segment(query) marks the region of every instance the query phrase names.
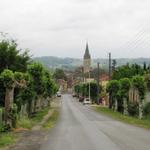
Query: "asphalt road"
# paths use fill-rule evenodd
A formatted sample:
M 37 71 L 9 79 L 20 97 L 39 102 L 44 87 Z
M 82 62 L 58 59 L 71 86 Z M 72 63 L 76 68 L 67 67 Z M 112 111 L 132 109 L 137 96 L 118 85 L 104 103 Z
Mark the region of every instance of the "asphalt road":
M 85 106 L 78 102 L 77 101 L 76 99 L 71 97 L 72 96 L 67 94 L 62 97 L 62 102 L 61 115 L 59 120 L 57 123 L 56 127 L 51 130 L 50 131 L 49 136 L 47 140 L 43 145 L 40 150 L 150 150 L 150 131 L 119 122 L 95 112 L 91 110 L 89 106 Z

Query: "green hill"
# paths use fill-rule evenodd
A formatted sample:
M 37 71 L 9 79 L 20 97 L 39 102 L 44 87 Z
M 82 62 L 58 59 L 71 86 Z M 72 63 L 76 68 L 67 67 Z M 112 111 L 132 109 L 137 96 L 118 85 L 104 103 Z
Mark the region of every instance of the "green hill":
M 36 57 L 32 59 L 38 62 L 41 62 L 43 64 L 47 67 L 51 69 L 60 68 L 67 70 L 72 70 L 77 67 L 82 65 L 83 61 L 82 59 L 68 58 L 70 57 L 64 58 L 49 56 L 44 56 L 40 57 Z M 117 66 L 123 65 L 127 63 L 132 64 L 136 63 L 140 65 L 143 65 L 144 62 L 146 62 L 146 64 L 150 64 L 150 58 L 118 58 L 117 60 L 116 58 L 117 64 Z M 93 59 L 92 62 L 92 66 L 95 67 L 96 67 L 97 62 L 100 62 L 101 66 L 103 66 L 105 69 L 108 65 L 108 59 L 100 58 L 96 58 L 98 59 Z

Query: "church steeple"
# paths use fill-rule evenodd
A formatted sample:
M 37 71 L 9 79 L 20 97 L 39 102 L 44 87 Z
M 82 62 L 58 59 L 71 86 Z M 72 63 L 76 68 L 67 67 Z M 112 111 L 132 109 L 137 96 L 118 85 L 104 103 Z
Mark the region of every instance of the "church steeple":
M 91 57 L 89 51 L 88 41 L 86 44 L 86 48 L 84 56 L 84 59 L 90 59 Z
M 91 65 L 91 57 L 89 52 L 89 48 L 88 43 L 87 41 L 86 46 L 84 57 L 83 64 L 84 69 L 84 73 L 86 73 L 90 71 Z

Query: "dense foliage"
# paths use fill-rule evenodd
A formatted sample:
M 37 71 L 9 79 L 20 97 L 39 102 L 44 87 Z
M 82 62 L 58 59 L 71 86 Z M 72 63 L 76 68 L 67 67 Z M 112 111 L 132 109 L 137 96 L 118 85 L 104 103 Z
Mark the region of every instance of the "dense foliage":
M 89 85 L 89 83 L 83 83 L 75 85 L 74 89 L 77 95 L 79 96 L 79 95 L 84 97 L 88 97 L 89 95 L 89 87 L 90 87 L 90 96 L 93 102 L 97 102 L 97 94 L 98 86 L 96 82 L 90 82 L 90 86 Z M 98 94 L 100 95 L 102 88 L 99 84 L 100 93 Z
M 136 64 L 131 64 L 133 65 L 126 64 L 126 65 L 118 67 L 113 73 L 112 78 L 113 79 L 120 80 L 118 79 L 125 78 L 131 78 L 136 75 L 143 75 L 144 74 L 144 70 L 141 66 Z
M 146 83 L 144 78 L 142 77 L 144 76 L 137 75 L 130 78 L 122 78 L 119 80 L 111 80 L 107 85 L 107 91 L 109 94 L 109 104 L 111 109 L 113 107 L 111 106 L 118 104 L 117 107 L 116 105 L 118 111 L 123 112 L 125 113 L 123 114 L 128 114 L 134 116 L 139 115 L 140 119 L 142 117 L 143 101 L 145 96 L 146 90 Z M 139 99 L 135 101 L 131 102 L 129 99 L 129 91 L 131 88 L 131 87 L 139 92 L 135 94 L 139 94 Z M 118 101 L 117 102 L 117 103 L 114 102 Z M 134 92 L 133 90 L 132 92 Z
M 31 63 L 30 58 L 27 51 L 22 52 L 22 51 L 17 49 L 17 45 L 15 41 L 11 40 L 1 40 L 0 43 L 0 107 L 5 107 L 5 126 L 2 127 L 6 129 L 6 126 L 10 126 L 16 127 L 17 119 L 18 119 L 20 115 L 20 111 L 24 111 L 21 114 L 26 110 L 27 115 L 30 117 L 33 114 L 33 108 L 35 113 L 37 111 L 37 107 L 35 102 L 39 99 L 40 99 L 40 104 L 39 102 L 40 107 L 45 105 L 44 101 L 45 102 L 50 103 L 50 99 L 57 91 L 57 87 L 54 80 L 49 71 L 44 66 L 39 63 Z M 1 119 L 2 118 L 2 114 L 0 114 Z M 34 103 L 35 105 L 32 104 Z
M 53 76 L 56 80 L 61 79 L 67 80 L 67 76 L 66 75 L 62 69 L 59 69 L 57 68 L 54 73 Z
M 133 86 L 138 89 L 140 98 L 142 101 L 144 99 L 146 90 L 146 86 L 144 78 L 138 75 L 138 76 L 133 77 L 132 82 Z
M 146 104 L 143 111 L 144 112 L 144 116 L 148 117 L 149 119 L 150 117 L 150 102 L 146 103 Z
M 5 69 L 9 69 L 13 71 L 18 71 L 25 72 L 27 68 L 27 66 L 29 62 L 30 58 L 28 54 L 28 51 L 26 50 L 23 52 L 17 48 L 17 43 L 13 40 L 2 40 L 0 43 L 0 72 L 1 72 Z
M 120 84 L 119 81 L 115 80 L 111 80 L 107 85 L 107 89 L 106 87 L 108 94 L 109 92 L 109 108 L 113 108 L 112 107 L 115 103 L 115 102 L 117 99 L 119 92 L 120 88 Z

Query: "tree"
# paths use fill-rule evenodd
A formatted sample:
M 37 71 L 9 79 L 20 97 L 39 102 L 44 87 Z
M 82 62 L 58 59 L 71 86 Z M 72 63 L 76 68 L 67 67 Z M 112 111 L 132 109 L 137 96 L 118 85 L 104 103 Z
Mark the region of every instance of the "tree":
M 147 70 L 147 66 L 145 61 L 143 64 L 143 68 L 145 72 Z
M 28 71 L 31 76 L 33 80 L 33 86 L 35 93 L 36 91 L 36 96 L 34 106 L 34 111 L 36 111 L 37 100 L 39 100 L 38 102 L 40 103 L 40 97 L 42 97 L 45 91 L 46 85 L 46 81 L 44 75 L 44 66 L 43 68 L 42 64 L 38 63 L 33 63 L 28 66 Z
M 0 42 L 0 72 L 1 72 L 5 69 L 9 69 L 13 71 L 17 71 L 24 72 L 27 70 L 27 64 L 28 66 L 30 59 L 30 55 L 29 57 L 28 52 L 26 49 L 23 53 L 22 50 L 18 50 L 17 45 L 17 43 L 13 40 L 3 40 L 1 41 Z
M 117 63 L 115 59 L 113 59 L 112 62 L 112 71 L 114 72 L 116 68 Z
M 115 104 L 117 96 L 118 96 L 118 92 L 120 89 L 120 85 L 119 81 L 115 80 L 111 80 L 107 85 L 107 89 L 106 87 L 108 94 L 109 92 L 109 108 L 111 109 L 114 104 Z
M 66 75 L 62 69 L 59 69 L 57 68 L 54 73 L 53 76 L 56 80 L 61 79 L 67 80 L 67 76 Z
M 32 115 L 32 103 L 34 100 L 36 95 L 36 91 L 35 93 L 33 85 L 33 80 L 31 76 L 27 73 L 25 75 L 26 84 L 26 88 L 25 88 L 21 90 L 20 89 L 16 96 L 15 103 L 17 104 L 18 108 L 19 111 L 21 109 L 21 105 L 26 104 L 28 104 L 27 107 L 28 118 L 29 117 L 33 116 Z
M 139 118 L 141 119 L 143 116 L 143 104 L 145 96 L 146 88 L 146 86 L 144 78 L 142 76 L 136 75 L 138 76 L 133 77 L 132 81 L 133 87 L 137 89 L 139 92 L 139 98 L 140 96 L 139 105 Z
M 16 114 L 15 116 L 11 116 L 13 115 L 13 112 L 17 112 L 13 110 L 15 109 L 16 111 L 16 107 L 14 107 L 14 91 L 15 87 L 24 88 L 26 84 L 25 80 L 24 79 L 24 74 L 20 72 L 16 72 L 14 73 L 10 70 L 7 69 L 3 71 L 0 76 L 0 80 L 2 81 L 6 91 L 5 94 L 5 118 L 6 124 L 10 124 L 11 125 L 13 120 L 14 123 L 16 119 Z
M 96 82 L 91 82 L 90 85 L 90 91 L 91 99 L 94 100 L 92 101 L 96 103 L 97 101 L 97 96 L 98 86 Z M 99 91 L 100 89 L 99 93 L 100 91 L 99 95 L 100 95 L 102 88 L 99 84 Z M 87 84 L 88 88 L 86 89 L 89 89 L 89 84 Z
M 46 88 L 45 87 L 44 97 L 48 99 L 48 104 L 50 107 L 50 99 L 52 96 L 52 95 L 56 94 L 56 93 L 58 90 L 58 88 L 55 83 L 54 80 L 53 80 L 51 75 L 49 71 L 47 70 L 44 71 L 45 78 Z
M 74 86 L 74 90 L 77 95 L 78 96 L 79 96 L 80 90 L 80 85 L 78 84 Z
M 123 101 L 123 109 L 124 107 L 123 111 L 124 109 L 124 114 L 127 115 L 128 113 L 128 107 L 127 103 L 129 95 L 129 91 L 131 86 L 131 83 L 129 79 L 128 78 L 124 78 L 120 80 L 120 90 L 121 98 Z
M 134 64 L 131 65 L 127 64 L 123 66 L 121 66 L 117 68 L 116 69 L 113 73 L 113 74 L 112 78 L 116 80 L 118 80 L 124 78 L 131 78 L 136 75 L 143 75 L 144 74 L 144 70 L 143 69 L 140 65 Z

